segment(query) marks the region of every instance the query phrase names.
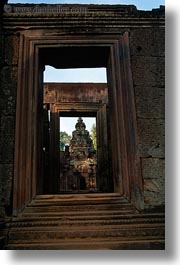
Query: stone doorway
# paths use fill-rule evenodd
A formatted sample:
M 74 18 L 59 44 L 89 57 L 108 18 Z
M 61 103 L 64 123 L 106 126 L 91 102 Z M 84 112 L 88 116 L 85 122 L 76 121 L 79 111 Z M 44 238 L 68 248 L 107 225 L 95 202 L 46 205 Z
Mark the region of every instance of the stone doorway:
M 109 192 L 110 189 L 121 197 L 130 201 L 138 208 L 143 208 L 143 203 L 142 180 L 140 170 L 140 164 L 138 152 L 135 106 L 130 63 L 129 42 L 129 32 L 124 32 L 119 34 L 97 35 L 83 37 L 78 35 L 72 35 L 63 36 L 56 34 L 52 35 L 50 30 L 46 33 L 31 30 L 31 34 L 27 31 L 23 31 L 20 38 L 21 52 L 18 76 L 17 118 L 16 131 L 15 161 L 16 166 L 14 170 L 14 190 L 19 191 L 14 193 L 13 200 L 14 215 L 21 211 L 37 196 L 43 194 L 57 194 L 58 184 L 57 172 L 58 168 L 53 166 L 58 164 L 59 158 L 57 152 L 55 143 L 58 138 L 55 135 L 59 130 L 52 130 L 48 139 L 50 149 L 48 150 L 51 154 L 49 164 L 51 167 L 51 171 L 45 170 L 44 165 L 44 157 L 48 157 L 43 153 L 43 115 L 45 114 L 43 110 L 43 73 L 45 65 L 50 65 L 59 69 L 65 68 L 100 67 L 106 67 L 107 71 L 109 105 L 107 106 L 102 101 L 98 102 L 92 101 L 89 105 L 85 102 L 78 103 L 78 112 L 89 112 L 95 112 L 99 121 L 99 127 L 102 143 L 107 137 L 107 131 L 110 136 L 110 141 L 105 145 L 100 145 L 100 154 L 102 163 L 99 167 L 110 169 L 110 173 L 102 171 L 100 177 L 100 182 L 101 189 L 104 193 Z M 74 102 L 62 104 L 58 102 L 54 104 L 51 100 L 45 104 L 52 114 L 54 126 L 58 126 L 59 112 L 68 112 L 74 110 Z M 109 160 L 112 166 L 105 167 Z M 104 124 L 108 127 L 104 130 Z M 104 175 L 109 176 L 104 179 Z M 24 93 L 27 95 L 23 98 Z
M 106 83 L 50 83 L 44 83 L 44 97 L 43 101 L 45 114 L 44 115 L 44 146 L 43 144 L 44 153 L 43 174 L 44 178 L 42 181 L 44 188 L 40 194 L 85 193 L 113 192 L 113 183 L 112 174 L 108 174 L 112 170 L 110 150 L 110 144 L 108 147 L 108 141 L 110 141 L 110 128 L 108 114 L 108 89 Z M 69 146 L 61 148 L 60 138 L 61 124 L 60 122 L 61 118 L 67 119 L 72 118 L 76 119 L 70 138 Z M 81 118 L 93 120 L 96 125 L 96 149 L 89 134 L 91 133 L 86 129 L 86 125 Z M 93 101 L 92 99 L 89 94 L 93 94 Z
M 74 129 L 71 134 L 71 137 L 72 138 L 64 140 L 63 137 L 69 137 L 70 135 L 66 135 L 64 131 L 61 131 L 60 140 L 60 176 L 59 180 L 60 182 L 59 189 L 60 193 L 81 193 L 98 192 L 96 181 L 97 175 L 97 155 L 95 143 L 91 134 L 91 132 L 86 129 L 86 125 L 83 118 L 79 117 L 74 127 Z

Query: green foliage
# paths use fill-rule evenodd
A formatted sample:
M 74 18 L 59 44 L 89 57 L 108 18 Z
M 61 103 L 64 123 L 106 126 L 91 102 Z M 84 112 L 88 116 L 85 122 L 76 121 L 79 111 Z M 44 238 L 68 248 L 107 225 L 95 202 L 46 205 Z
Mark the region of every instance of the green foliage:
M 90 135 L 92 139 L 94 145 L 94 149 L 97 150 L 97 144 L 96 131 L 96 126 L 97 125 L 93 124 L 90 132 Z
M 69 145 L 70 143 L 71 138 L 70 134 L 69 136 L 67 132 L 63 131 L 64 132 L 60 132 L 60 151 L 64 151 L 65 145 Z

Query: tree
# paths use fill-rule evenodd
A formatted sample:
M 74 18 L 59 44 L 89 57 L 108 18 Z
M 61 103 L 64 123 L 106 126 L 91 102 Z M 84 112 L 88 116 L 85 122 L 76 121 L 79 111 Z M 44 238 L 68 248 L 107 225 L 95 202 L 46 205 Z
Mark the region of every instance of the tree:
M 92 139 L 94 145 L 94 149 L 97 150 L 97 144 L 96 131 L 96 126 L 97 125 L 93 124 L 91 130 L 90 131 L 91 135 L 90 135 Z
M 64 151 L 65 145 L 69 145 L 70 143 L 71 137 L 72 136 L 68 135 L 68 133 L 64 131 L 62 132 L 61 130 L 60 135 L 60 151 Z

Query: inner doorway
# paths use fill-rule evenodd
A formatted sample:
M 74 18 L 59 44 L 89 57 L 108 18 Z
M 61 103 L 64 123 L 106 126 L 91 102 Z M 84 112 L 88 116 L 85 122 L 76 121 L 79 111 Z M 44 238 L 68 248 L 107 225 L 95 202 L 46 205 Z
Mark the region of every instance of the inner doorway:
M 97 174 L 97 150 L 96 127 L 96 117 L 60 117 L 60 168 L 59 189 L 60 193 L 81 193 L 98 192 L 97 181 L 96 182 Z
M 99 80 L 107 82 L 95 83 L 69 83 L 69 79 L 63 79 L 64 83 L 60 82 L 54 82 L 44 83 L 43 90 L 43 101 L 45 112 L 46 121 L 44 123 L 45 133 L 45 141 L 48 145 L 44 147 L 46 160 L 44 164 L 43 174 L 44 178 L 44 189 L 43 194 L 86 193 L 113 192 L 113 186 L 112 174 L 108 174 L 112 170 L 110 152 L 110 145 L 108 145 L 108 139 L 110 139 L 110 127 L 108 123 L 108 110 L 109 106 L 107 80 L 105 67 L 100 69 L 99 74 Z M 99 70 L 98 68 L 89 70 L 90 76 L 90 80 L 97 80 L 97 75 L 93 74 Z M 66 129 L 68 124 L 68 120 L 71 120 L 71 130 L 67 132 Z M 60 74 L 62 70 L 67 75 L 67 71 L 60 69 L 56 69 Z M 77 74 L 82 69 L 74 69 Z M 76 75 L 76 81 L 79 80 Z M 89 124 L 91 119 L 91 127 Z M 46 76 L 45 80 L 48 80 Z M 65 127 L 63 129 L 63 123 Z M 49 131 L 47 134 L 47 128 Z M 73 73 L 71 68 L 71 73 Z M 64 137 L 67 139 L 62 139 Z

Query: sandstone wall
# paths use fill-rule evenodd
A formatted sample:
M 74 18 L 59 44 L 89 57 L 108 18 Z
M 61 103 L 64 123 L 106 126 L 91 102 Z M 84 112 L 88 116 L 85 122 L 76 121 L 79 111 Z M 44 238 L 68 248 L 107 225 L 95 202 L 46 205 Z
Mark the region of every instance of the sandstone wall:
M 19 38 L 17 32 L 7 32 L 1 32 L 0 69 L 0 215 L 9 215 L 12 210 L 12 193 L 13 177 L 14 155 L 15 133 L 15 127 L 16 105 L 17 81 L 18 64 L 19 44 Z
M 165 105 L 164 107 L 165 101 L 165 34 L 164 29 L 153 29 L 137 29 L 131 30 L 130 37 L 130 46 L 132 70 L 136 104 L 139 142 L 139 147 L 144 185 L 145 206 L 148 207 L 163 205 L 165 201 L 165 174 L 164 170 L 165 144 Z
M 140 27 L 128 27 L 123 29 L 130 31 L 130 50 L 133 81 L 136 103 L 138 128 L 139 144 L 142 171 L 144 183 L 145 207 L 149 208 L 163 205 L 165 200 L 164 195 L 164 126 L 164 85 L 165 81 L 164 68 L 165 61 L 164 56 L 164 29 L 157 26 L 152 28 Z M 16 107 L 17 83 L 19 44 L 19 29 L 10 30 L 3 30 L 2 22 L 1 20 L 0 35 L 0 215 L 10 215 L 12 208 L 12 194 L 14 158 L 15 123 Z M 107 27 L 104 31 L 108 31 Z

